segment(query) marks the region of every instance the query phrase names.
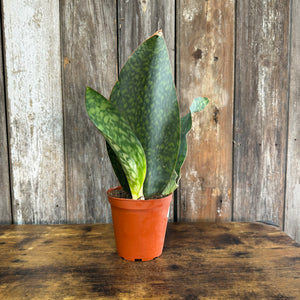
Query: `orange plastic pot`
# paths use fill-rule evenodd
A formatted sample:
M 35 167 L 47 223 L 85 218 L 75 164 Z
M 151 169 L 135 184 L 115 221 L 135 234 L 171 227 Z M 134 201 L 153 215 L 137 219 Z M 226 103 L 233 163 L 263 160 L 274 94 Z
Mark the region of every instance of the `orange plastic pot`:
M 146 261 L 154 259 L 162 254 L 168 218 L 168 212 L 172 198 L 172 194 L 166 197 L 160 199 L 146 200 L 137 200 L 118 198 L 110 196 L 109 194 L 112 190 L 121 189 L 121 187 L 115 187 L 107 191 L 108 199 L 111 205 L 112 216 L 116 243 L 117 251 L 120 257 L 130 261 Z

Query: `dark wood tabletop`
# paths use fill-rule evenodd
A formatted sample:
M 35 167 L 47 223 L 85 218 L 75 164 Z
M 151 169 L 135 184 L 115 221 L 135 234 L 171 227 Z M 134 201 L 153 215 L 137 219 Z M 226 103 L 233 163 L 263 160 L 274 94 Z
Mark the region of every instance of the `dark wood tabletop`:
M 300 246 L 285 234 L 275 227 L 259 223 L 170 223 L 168 226 L 163 256 L 148 262 L 131 262 L 121 259 L 116 252 L 112 224 L 81 225 L 0 225 L 0 299 L 104 299 L 108 298 L 119 299 L 204 299 L 300 299 Z

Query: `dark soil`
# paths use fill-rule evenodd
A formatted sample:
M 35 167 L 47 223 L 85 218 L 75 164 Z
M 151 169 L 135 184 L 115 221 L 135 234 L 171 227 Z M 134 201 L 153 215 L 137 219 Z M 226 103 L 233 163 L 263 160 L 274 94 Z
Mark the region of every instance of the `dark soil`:
M 117 198 L 128 199 L 132 199 L 131 194 L 127 192 L 122 189 L 118 190 L 114 190 L 110 192 L 109 193 L 110 196 Z M 156 196 L 152 196 L 151 199 L 158 199 L 162 198 L 161 194 Z M 148 200 L 151 198 L 147 198 L 144 200 Z
M 111 190 L 113 191 L 109 192 L 109 195 L 116 198 L 131 199 L 132 199 L 131 194 L 127 192 L 126 192 L 122 189 L 118 190 Z

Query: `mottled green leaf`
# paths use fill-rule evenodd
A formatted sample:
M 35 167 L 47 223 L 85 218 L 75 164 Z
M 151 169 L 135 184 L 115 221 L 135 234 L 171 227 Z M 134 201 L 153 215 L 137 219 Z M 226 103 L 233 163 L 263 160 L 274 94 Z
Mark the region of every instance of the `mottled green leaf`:
M 123 170 L 122 166 L 119 161 L 116 155 L 108 143 L 106 143 L 108 154 L 115 173 L 118 179 L 121 186 L 122 186 L 123 190 L 129 193 L 130 193 L 130 188 L 128 184 L 125 172 Z
M 181 167 L 183 164 L 186 157 L 187 151 L 187 141 L 186 136 L 187 134 L 190 130 L 192 126 L 192 122 L 191 113 L 190 111 L 188 114 L 181 118 L 181 135 L 180 146 L 177 161 L 175 169 L 178 175 L 180 172 Z
M 198 97 L 194 99 L 193 102 L 190 107 L 190 112 L 193 113 L 202 111 L 208 104 L 209 103 L 209 99 L 206 97 Z
M 187 151 L 187 139 L 186 137 L 192 126 L 192 119 L 191 114 L 202 110 L 206 107 L 209 102 L 209 99 L 205 97 L 197 97 L 199 98 L 195 98 L 191 106 L 190 107 L 190 112 L 181 118 L 181 133 L 180 146 L 175 171 L 179 174 L 180 174 L 180 170 L 183 164 L 186 157 Z
M 116 155 L 119 162 L 121 164 L 129 185 L 133 199 L 137 199 L 143 195 L 143 184 L 146 172 L 146 163 L 144 151 L 138 139 L 127 122 L 112 103 L 91 88 L 86 88 L 86 108 L 89 116 L 109 144 Z
M 174 170 L 170 180 L 166 187 L 165 188 L 162 193 L 162 196 L 166 196 L 170 194 L 177 188 L 178 188 L 178 175 L 175 170 Z
M 178 183 L 180 179 L 180 171 L 186 157 L 187 151 L 187 141 L 186 137 L 187 133 L 191 130 L 192 124 L 191 112 L 190 112 L 181 118 L 181 137 L 180 144 L 177 161 L 174 173 L 169 182 L 163 193 L 163 195 L 167 195 L 167 194 L 172 192 L 178 187 Z M 176 176 L 173 175 L 175 174 Z
M 124 116 L 135 133 L 142 145 L 146 156 L 147 166 L 147 171 L 144 186 L 144 193 L 147 198 L 153 195 L 161 194 L 172 176 L 175 166 L 179 149 L 180 137 L 180 119 L 178 103 L 166 46 L 164 39 L 161 32 L 157 32 L 140 46 L 127 61 L 120 73 L 119 80 L 115 85 L 110 96 L 110 100 Z

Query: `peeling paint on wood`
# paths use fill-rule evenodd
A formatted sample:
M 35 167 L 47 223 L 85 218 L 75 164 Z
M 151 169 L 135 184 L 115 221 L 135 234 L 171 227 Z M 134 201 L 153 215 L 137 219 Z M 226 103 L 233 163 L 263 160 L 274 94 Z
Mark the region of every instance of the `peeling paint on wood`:
M 180 193 L 181 203 L 179 220 L 231 220 L 231 193 L 227 192 L 231 190 L 232 154 L 232 121 L 233 91 L 233 79 L 234 59 L 233 55 L 234 45 L 234 1 L 180 1 L 178 46 L 179 52 L 179 74 L 178 84 L 180 96 L 181 107 L 183 114 L 187 113 L 189 105 L 196 96 L 207 96 L 211 100 L 209 106 L 202 112 L 193 116 L 193 127 L 188 137 L 188 155 L 182 171 L 182 175 Z
M 9 224 L 12 222 L 11 209 L 10 191 L 9 174 L 8 149 L 7 148 L 7 133 L 5 95 L 4 79 L 3 75 L 2 54 L 2 24 L 0 24 L 0 188 L 0 224 Z
M 287 86 L 288 70 L 289 1 L 237 1 L 236 79 L 235 129 L 234 138 L 235 142 L 234 157 L 234 220 L 257 220 L 272 221 L 282 227 L 283 217 L 285 170 L 286 139 L 288 96 Z
M 140 4 L 142 8 L 143 13 L 146 13 L 149 0 L 140 0 Z
M 63 53 L 63 88 L 65 128 L 65 138 L 67 206 L 68 223 L 102 223 L 111 221 L 110 207 L 106 195 L 108 189 L 118 184 L 110 163 L 106 150 L 105 141 L 97 129 L 88 118 L 84 104 L 86 86 L 92 87 L 108 98 L 111 90 L 117 78 L 117 28 L 115 23 L 116 9 L 115 1 L 105 0 L 107 1 L 61 1 L 61 9 Z
M 300 30 L 299 32 L 300 24 L 300 1 L 292 1 L 291 18 L 292 22 L 291 27 L 291 46 L 290 53 L 291 57 L 290 66 L 290 78 L 289 121 L 288 144 L 287 167 L 286 190 L 286 200 L 285 223 L 285 231 L 293 238 L 300 243 L 300 130 L 299 126 L 300 114 L 300 88 L 299 84 L 300 80 Z
M 70 60 L 68 57 L 64 57 L 64 61 L 63 64 L 64 68 L 69 64 L 70 64 L 71 61 Z
M 65 204 L 63 142 L 63 127 L 61 85 L 59 12 L 58 1 L 47 2 L 43 1 L 18 1 L 3 0 L 3 14 L 7 94 L 7 100 L 10 140 L 9 139 L 12 182 L 13 215 L 15 223 L 59 223 L 65 221 Z

